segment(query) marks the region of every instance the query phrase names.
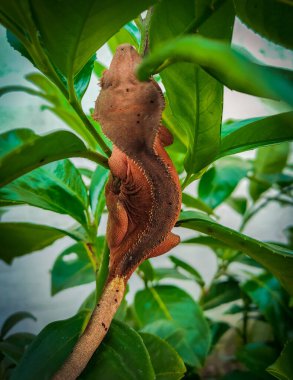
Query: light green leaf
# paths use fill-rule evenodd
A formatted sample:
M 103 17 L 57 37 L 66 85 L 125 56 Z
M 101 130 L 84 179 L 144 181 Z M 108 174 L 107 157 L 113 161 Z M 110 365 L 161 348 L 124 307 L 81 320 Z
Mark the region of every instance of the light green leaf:
M 155 375 L 155 380 L 178 380 L 182 379 L 186 370 L 185 366 L 181 358 L 173 348 L 165 341 L 154 335 L 141 332 L 140 335 L 141 336 L 150 356 Z
M 213 160 L 220 146 L 220 128 L 222 112 L 223 86 L 198 66 L 193 64 L 180 62 L 163 70 L 161 75 L 170 109 L 167 116 L 171 124 L 176 126 L 175 134 L 172 128 L 175 139 L 185 144 L 187 151 L 184 165 L 188 174 L 197 173 Z M 179 2 L 175 0 L 165 0 L 155 6 L 151 20 L 149 35 L 151 56 L 162 50 L 162 43 L 189 31 L 191 25 L 199 24 L 199 32 L 207 37 L 230 40 L 234 19 L 234 12 L 232 4 L 229 0 L 218 9 L 214 9 L 207 21 L 200 23 L 204 14 L 209 11 L 209 4 L 205 1 L 199 1 L 195 3 L 189 0 Z M 144 78 L 147 68 L 147 57 L 138 71 L 139 78 Z M 194 25 L 193 32 L 197 31 Z M 180 97 L 176 96 L 180 92 Z
M 101 166 L 98 166 L 93 175 L 92 178 L 89 190 L 90 201 L 91 209 L 98 225 L 106 202 L 105 199 L 105 186 L 108 179 L 109 174 L 109 170 L 108 170 Z
M 2 338 L 18 323 L 25 319 L 29 319 L 28 318 L 36 321 L 36 317 L 30 313 L 28 312 L 16 312 L 8 317 L 4 322 L 1 329 L 0 337 Z
M 198 271 L 193 267 L 184 261 L 177 258 L 178 257 L 173 256 L 169 256 L 169 258 L 176 268 L 180 268 L 191 275 L 195 280 L 201 287 L 205 285 L 205 283 L 202 277 Z
M 205 212 L 208 214 L 213 214 L 214 212 L 212 208 L 210 207 L 204 202 L 201 199 L 193 197 L 191 195 L 184 193 L 182 193 L 182 203 L 186 206 L 192 208 L 194 208 Z
M 250 166 L 247 161 L 245 161 L 238 157 L 229 157 L 218 162 L 202 176 L 199 183 L 198 192 L 200 199 L 209 206 L 214 209 L 229 197 L 241 180 L 245 177 Z
M 198 35 L 179 38 L 172 40 L 153 51 L 149 56 L 144 59 L 137 72 L 139 79 L 145 80 L 152 74 L 159 72 L 164 68 L 176 62 L 190 62 L 198 64 L 213 73 L 223 84 L 232 89 L 258 96 L 282 100 L 292 106 L 293 104 L 293 85 L 280 75 L 279 70 L 275 71 L 271 67 L 270 70 L 263 66 L 253 62 L 240 52 L 230 47 L 225 43 L 203 37 Z M 187 100 L 183 95 L 185 102 Z
M 276 181 L 278 175 L 282 172 L 287 162 L 290 152 L 290 147 L 289 143 L 283 143 L 265 147 L 260 147 L 257 152 L 255 160 L 253 166 L 253 177 L 250 183 L 249 188 L 249 192 L 253 200 L 256 201 L 262 193 L 269 189 L 274 182 L 274 178 Z
M 292 125 L 293 121 L 293 112 L 287 112 L 271 116 L 249 119 L 224 125 L 222 129 L 221 149 L 218 155 L 218 158 L 229 155 L 257 148 L 257 147 L 265 145 L 273 144 L 293 139 L 293 129 Z
M 6 200 L 25 203 L 38 207 L 53 211 L 58 213 L 70 215 L 80 223 L 86 226 L 87 222 L 86 215 L 88 204 L 87 190 L 83 182 L 80 174 L 73 164 L 68 160 L 57 161 L 36 169 L 29 173 L 17 179 L 0 189 L 0 198 Z
M 135 296 L 134 306 L 136 314 L 142 326 L 144 326 L 143 331 L 157 335 L 168 342 L 174 348 L 187 364 L 199 368 L 202 366 L 210 346 L 210 334 L 208 325 L 198 304 L 184 291 L 174 286 L 156 286 L 138 292 Z
M 179 222 L 177 222 L 177 226 L 185 227 L 191 229 L 207 234 L 221 241 L 229 246 L 233 249 L 241 251 L 245 253 L 261 264 L 278 278 L 286 290 L 293 295 L 293 255 L 292 251 L 276 245 L 265 243 L 249 237 L 236 231 L 221 225 L 217 223 L 204 214 L 197 212 L 188 211 L 181 214 Z
M 36 251 L 40 250 L 52 244 L 56 240 L 65 236 L 66 232 L 49 226 L 26 223 L 0 223 L 0 231 L 1 251 L 0 258 L 10 265 L 14 258 Z
M 275 43 L 280 44 L 289 49 L 293 49 L 293 41 L 291 33 L 293 10 L 292 3 L 286 1 L 270 0 L 236 0 L 234 3 L 235 5 L 237 16 L 250 28 L 262 36 Z
M 83 243 L 78 243 L 69 247 L 60 254 L 55 261 L 52 268 L 51 273 L 51 294 L 54 295 L 61 291 L 65 289 L 84 284 L 95 281 L 95 276 L 94 269 L 89 258 L 86 250 Z
M 290 329 L 292 330 L 293 322 L 293 315 L 289 310 L 288 306 L 289 300 L 288 294 L 285 293 L 280 284 L 274 277 L 269 274 L 261 274 L 261 275 L 253 277 L 241 286 L 243 290 L 257 306 L 266 319 L 270 324 L 278 340 L 283 343 L 287 340 Z
M 94 70 L 93 68 L 95 75 L 99 78 L 101 78 L 103 73 L 107 68 L 107 67 L 100 62 L 99 61 L 95 61 L 94 64 Z
M 109 39 L 107 43 L 113 55 L 115 52 L 118 45 L 127 43 L 133 46 L 138 50 L 138 42 L 134 36 L 124 27 L 119 30 L 119 32 Z
M 267 370 L 272 375 L 280 380 L 290 380 L 291 377 L 293 372 L 293 364 L 292 360 L 293 354 L 293 341 L 291 340 L 292 341 L 288 341 L 284 348 L 279 357 Z

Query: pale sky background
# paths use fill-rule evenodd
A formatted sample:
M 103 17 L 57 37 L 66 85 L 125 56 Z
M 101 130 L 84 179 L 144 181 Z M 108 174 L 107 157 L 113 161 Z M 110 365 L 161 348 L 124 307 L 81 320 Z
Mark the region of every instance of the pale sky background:
M 55 320 L 67 318 L 75 314 L 80 305 L 93 288 L 92 284 L 77 287 L 63 291 L 51 298 L 50 293 L 50 270 L 57 256 L 67 247 L 74 243 L 70 238 L 63 238 L 44 250 L 16 259 L 10 267 L 0 260 L 0 326 L 7 316 L 17 311 L 31 311 L 37 318 L 37 322 L 27 320 L 17 326 L 17 331 L 28 331 L 37 333 L 47 324 Z M 14 128 L 30 128 L 41 134 L 54 130 L 68 127 L 48 111 L 40 111 L 40 105 L 45 103 L 38 98 L 21 93 L 12 93 L 0 98 L 0 116 L 1 132 Z M 278 65 L 293 69 L 293 56 L 291 52 L 266 41 L 249 30 L 237 20 L 234 31 L 233 44 L 244 47 L 258 59 L 271 65 Z M 274 114 L 286 109 L 283 105 L 267 100 L 263 101 L 254 97 L 225 89 L 224 108 L 224 120 L 232 118 L 239 119 Z M 248 226 L 244 233 L 261 240 L 286 241 L 282 230 L 292 222 L 292 217 L 288 208 L 281 208 L 272 203 L 255 218 Z M 11 48 L 6 41 L 4 29 L 0 28 L 0 38 L 1 54 L 0 73 L 1 85 L 27 84 L 23 76 L 35 70 L 31 64 Z M 47 224 L 64 228 L 72 224 L 72 218 L 28 206 L 14 207 L 4 215 L 3 221 L 27 221 L 35 223 Z M 214 254 L 208 249 L 198 246 L 191 247 L 181 246 L 170 252 L 189 262 L 197 268 L 207 281 L 212 277 L 216 267 Z M 223 224 L 235 229 L 239 227 L 240 217 L 226 205 L 218 207 L 216 212 Z M 86 111 L 92 107 L 99 90 L 97 83 L 97 79 L 93 76 L 89 87 L 83 101 L 83 106 Z M 164 283 L 175 283 L 180 285 L 196 298 L 199 291 L 195 284 L 181 281 L 169 280 Z M 135 291 L 143 286 L 142 282 L 134 275 L 130 281 L 130 292 L 128 299 L 132 298 Z M 107 48 L 102 48 L 98 53 L 98 59 L 108 65 L 111 57 Z M 166 254 L 152 261 L 155 266 L 171 266 Z M 245 181 L 236 189 L 236 194 L 240 195 L 245 193 L 247 185 Z M 176 228 L 176 232 L 185 237 L 195 235 L 190 231 Z M 82 162 L 83 166 L 94 167 L 94 165 L 85 160 L 75 160 L 74 162 Z M 253 152 L 244 153 L 244 157 L 253 157 Z M 101 228 L 105 230 L 105 219 Z M 194 183 L 189 190 L 194 191 Z

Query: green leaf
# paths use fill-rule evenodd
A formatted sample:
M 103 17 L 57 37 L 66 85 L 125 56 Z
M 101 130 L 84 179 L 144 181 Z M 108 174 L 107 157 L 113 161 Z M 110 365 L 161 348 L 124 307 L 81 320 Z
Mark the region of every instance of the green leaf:
M 223 126 L 222 130 L 221 149 L 217 157 L 221 157 L 253 149 L 260 146 L 278 143 L 285 141 L 292 140 L 293 138 L 293 129 L 292 127 L 293 115 L 292 111 L 271 116 L 244 120 L 226 125 Z
M 60 254 L 55 261 L 51 273 L 51 294 L 54 295 L 61 291 L 65 289 L 84 284 L 95 281 L 95 275 L 93 267 L 87 253 L 86 249 L 82 243 L 78 243 L 69 247 Z
M 0 342 L 0 350 L 6 358 L 10 359 L 13 363 L 18 364 L 28 346 L 31 344 L 35 337 L 35 335 L 28 333 L 14 333 L 16 334 L 9 335 L 9 337 L 4 341 Z
M 173 256 L 169 256 L 169 258 L 173 264 L 177 267 L 182 269 L 191 275 L 200 286 L 202 287 L 206 284 L 205 283 L 202 277 L 198 271 L 193 267 L 184 261 L 177 258 L 178 257 Z
M 174 286 L 157 286 L 137 292 L 135 296 L 134 306 L 136 314 L 140 323 L 144 327 L 143 331 L 157 335 L 168 342 L 174 348 L 187 364 L 199 368 L 202 366 L 210 345 L 210 334 L 208 325 L 198 304 L 184 291 Z
M 226 201 L 226 205 L 227 203 L 230 207 L 241 215 L 244 215 L 245 211 L 246 213 L 247 205 L 247 199 L 243 197 L 229 197 Z
M 94 53 L 116 32 L 126 23 L 134 18 L 141 12 L 148 8 L 156 0 L 143 0 L 138 2 L 134 2 L 130 0 L 115 0 L 110 2 L 102 3 L 91 0 L 78 0 L 74 2 L 74 6 L 66 1 L 58 2 L 52 2 L 48 0 L 33 0 L 31 2 L 34 14 L 42 40 L 50 58 L 54 64 L 65 76 L 69 78 L 79 72 Z
M 211 352 L 213 348 L 218 342 L 221 338 L 231 327 L 228 323 L 224 322 L 221 321 L 217 322 L 212 321 L 210 326 L 212 338 L 211 350 Z
M 99 61 L 95 61 L 94 64 L 94 71 L 95 75 L 99 78 L 101 78 L 103 73 L 103 72 L 108 68 L 100 62 Z
M 272 327 L 278 340 L 284 343 L 288 338 L 289 331 L 292 330 L 293 322 L 293 315 L 288 308 L 289 298 L 282 288 L 277 280 L 269 274 L 261 274 L 261 275 L 253 277 L 241 286 L 243 290 L 252 300 L 258 307 L 261 312 Z
M 49 226 L 26 223 L 0 223 L 0 231 L 1 251 L 0 258 L 9 264 L 17 257 L 36 251 L 40 250 L 52 244 L 56 240 L 65 236 L 66 232 Z
M 188 174 L 200 172 L 214 157 L 220 146 L 220 127 L 222 115 L 223 86 L 197 65 L 180 62 L 162 71 L 161 76 L 170 108 L 168 116 L 171 121 L 177 128 L 174 137 L 184 143 L 187 149 L 184 166 Z M 229 0 L 218 9 L 214 9 L 207 21 L 202 22 L 203 15 L 209 10 L 209 4 L 205 1 L 194 2 L 187 0 L 179 2 L 175 0 L 166 0 L 159 3 L 154 9 L 150 25 L 149 37 L 152 56 L 161 50 L 162 42 L 166 41 L 190 31 L 190 26 L 199 23 L 199 32 L 203 35 L 214 38 L 231 40 L 234 19 L 234 12 L 232 4 Z M 144 63 L 148 61 L 147 57 L 139 70 L 139 76 L 143 79 Z M 196 26 L 191 31 L 196 32 Z M 175 94 L 180 93 L 180 98 Z
M 7 40 L 11 47 L 17 51 L 23 56 L 26 58 L 34 65 L 34 61 L 33 60 L 29 53 L 22 43 L 20 42 L 18 38 L 16 38 L 14 34 L 12 34 L 8 29 L 7 32 Z
M 235 0 L 235 5 L 237 16 L 250 28 L 262 36 L 275 43 L 280 44 L 289 49 L 293 49 L 293 42 L 291 32 L 293 13 L 292 3 L 284 1 L 270 0 Z
M 98 225 L 102 214 L 103 210 L 105 206 L 105 186 L 108 179 L 109 174 L 109 170 L 108 170 L 101 166 L 98 166 L 93 175 L 92 178 L 89 190 L 90 202 L 91 207 L 95 220 Z
M 139 274 L 143 279 L 146 283 L 150 281 L 151 282 L 154 280 L 155 276 L 155 270 L 152 265 L 150 261 L 151 260 L 144 260 L 139 266 L 137 270 L 139 273 Z
M 293 353 L 293 341 L 291 340 L 292 341 L 288 341 L 284 348 L 279 357 L 267 370 L 272 375 L 280 380 L 290 380 L 291 377 L 293 372 L 293 365 L 292 361 Z
M 278 351 L 274 348 L 261 342 L 253 342 L 246 345 L 242 347 L 237 351 L 236 356 L 238 360 L 245 364 L 246 367 L 254 373 L 260 376 L 261 379 L 269 379 L 273 380 L 273 377 L 264 371 L 266 368 L 275 361 L 278 355 Z
M 245 161 L 238 157 L 229 157 L 218 162 L 202 176 L 199 183 L 198 192 L 200 199 L 213 209 L 218 206 L 230 196 L 237 186 L 238 184 L 246 175 L 250 165 Z
M 92 380 L 96 379 L 113 380 L 127 380 L 131 379 L 144 380 L 154 380 L 155 376 L 150 357 L 142 339 L 137 332 L 120 321 L 114 320 L 111 325 L 109 331 L 99 347 L 88 364 L 86 368 L 79 378 L 82 380 Z
M 29 204 L 33 206 L 53 211 L 58 213 L 70 215 L 80 223 L 86 226 L 87 222 L 86 217 L 86 211 L 88 204 L 87 190 L 83 182 L 79 172 L 69 160 L 61 160 L 49 164 L 39 168 L 17 179 L 0 189 L 0 198 L 6 200 L 25 203 Z
M 57 131 L 43 136 L 39 136 L 29 129 L 16 129 L 4 133 L 0 135 L 0 143 L 1 147 L 0 154 L 1 155 L 0 162 L 1 171 L 0 178 L 0 186 L 3 186 L 18 177 L 38 167 L 53 161 L 59 160 L 66 157 L 72 157 L 83 156 L 86 151 L 86 148 L 82 141 L 72 133 L 65 131 Z
M 173 348 L 165 341 L 154 335 L 141 332 L 140 334 L 147 349 L 150 356 L 155 375 L 155 380 L 178 380 L 182 379 L 186 370 L 185 366 L 181 358 Z
M 138 42 L 134 35 L 128 31 L 125 27 L 124 27 L 119 30 L 119 32 L 109 39 L 107 43 L 113 55 L 115 52 L 118 45 L 127 43 L 133 46 L 138 50 Z
M 86 314 L 84 313 L 80 313 L 70 319 L 54 322 L 45 327 L 40 333 L 29 347 L 13 374 L 11 378 L 13 380 L 47 380 L 51 379 L 53 375 L 62 364 L 70 353 L 82 329 Z
M 145 80 L 152 74 L 159 72 L 164 68 L 178 61 L 195 63 L 208 70 L 215 76 L 226 86 L 232 89 L 254 95 L 264 97 L 282 100 L 292 106 L 293 104 L 293 85 L 283 77 L 278 69 L 268 68 L 264 66 L 253 62 L 240 52 L 224 43 L 197 35 L 179 38 L 172 40 L 156 49 L 147 57 L 146 57 L 138 68 L 137 74 L 140 80 Z M 187 97 L 183 96 L 185 103 Z
M 177 222 L 177 226 L 185 227 L 191 229 L 207 234 L 221 241 L 229 246 L 233 249 L 238 250 L 245 253 L 261 264 L 278 278 L 286 290 L 291 294 L 293 294 L 293 253 L 287 249 L 276 245 L 261 242 L 217 223 L 204 214 L 197 212 L 188 211 L 181 214 L 179 222 Z
M 213 282 L 211 286 L 201 299 L 200 302 L 204 310 L 212 309 L 223 304 L 237 300 L 241 297 L 241 292 L 238 281 L 231 278 L 225 281 L 217 281 Z
M 158 268 L 154 268 L 154 280 L 158 281 L 158 282 L 163 279 L 167 279 L 169 278 L 181 280 L 190 280 L 190 277 L 188 277 L 185 275 L 179 272 L 177 268 L 168 268 L 162 267 L 164 268 L 160 268 L 156 267 Z
M 182 203 L 186 206 L 188 207 L 197 209 L 205 212 L 208 214 L 213 214 L 214 210 L 210 207 L 200 199 L 198 198 L 192 197 L 191 195 L 184 193 L 182 193 Z
M 1 329 L 0 337 L 2 338 L 18 323 L 25 319 L 29 319 L 28 318 L 36 321 L 36 317 L 30 313 L 28 312 L 16 312 L 8 317 L 4 322 Z
M 95 60 L 96 59 L 96 55 L 94 54 L 89 60 L 83 68 L 76 76 L 74 80 L 74 86 L 78 99 L 81 100 L 88 87 L 93 69 Z
M 274 181 L 274 175 L 277 175 L 281 173 L 285 166 L 290 152 L 290 147 L 289 143 L 283 143 L 266 147 L 262 147 L 258 149 L 254 163 L 253 178 L 250 182 L 249 188 L 249 192 L 253 200 L 256 201 L 263 192 L 270 188 Z M 271 176 L 269 182 L 267 176 Z

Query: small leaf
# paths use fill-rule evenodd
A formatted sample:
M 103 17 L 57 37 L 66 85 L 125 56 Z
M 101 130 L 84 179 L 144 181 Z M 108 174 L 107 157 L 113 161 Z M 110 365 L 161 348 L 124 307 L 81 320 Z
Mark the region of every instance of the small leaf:
M 280 380 L 290 380 L 293 372 L 293 364 L 292 360 L 293 354 L 293 342 L 292 340 L 287 342 L 285 346 L 278 359 L 268 368 L 267 367 L 267 371 L 275 377 Z
M 136 314 L 142 326 L 144 326 L 143 331 L 157 335 L 168 342 L 174 348 L 187 364 L 199 368 L 202 366 L 210 346 L 210 334 L 208 325 L 199 306 L 189 295 L 179 288 L 172 286 L 155 286 L 136 293 L 134 304 Z
M 158 267 L 154 269 L 154 280 L 158 281 L 158 282 L 163 279 L 167 279 L 169 278 L 181 280 L 190 280 L 190 277 L 188 277 L 185 275 L 179 272 L 177 268 L 158 268 Z
M 188 207 L 197 209 L 205 212 L 208 214 L 213 214 L 214 212 L 212 208 L 200 199 L 198 198 L 192 197 L 191 195 L 184 193 L 182 193 L 182 203 L 186 206 Z
M 0 352 L 2 352 L 6 358 L 9 358 L 13 363 L 18 364 L 27 348 L 32 342 L 35 338 L 35 335 L 28 333 L 14 333 L 16 334 L 9 335 L 9 337 L 0 343 Z
M 94 64 L 94 71 L 95 75 L 99 78 L 101 78 L 103 73 L 103 72 L 108 68 L 100 62 L 99 61 L 95 61 Z
M 53 211 L 58 213 L 70 215 L 85 227 L 87 222 L 86 217 L 86 212 L 88 204 L 87 190 L 83 182 L 80 174 L 73 164 L 68 160 L 57 161 L 36 169 L 29 173 L 17 179 L 0 189 L 0 198 L 6 200 L 29 204 L 33 206 Z
M 61 291 L 65 289 L 95 281 L 95 275 L 94 270 L 83 243 L 78 243 L 69 247 L 58 256 L 54 263 L 51 273 L 51 294 L 54 295 Z
M 155 375 L 156 380 L 178 380 L 182 379 L 186 370 L 185 366 L 181 358 L 173 348 L 165 341 L 154 335 L 141 332 L 140 335 L 141 336 L 150 356 Z
M 33 320 L 36 321 L 36 317 L 30 313 L 28 312 L 16 312 L 8 317 L 4 322 L 1 329 L 1 333 L 0 334 L 1 338 L 5 337 L 6 334 L 18 323 L 25 319 L 29 319 L 28 318 Z
M 86 150 L 84 143 L 78 137 L 71 133 L 66 131 L 58 131 L 43 136 L 39 136 L 29 129 L 16 129 L 4 133 L 0 136 L 1 154 L 0 163 L 1 170 L 0 179 L 0 186 L 7 184 L 18 177 L 34 169 L 47 163 L 58 160 L 65 157 L 72 157 L 82 155 Z
M 94 54 L 89 60 L 83 68 L 76 76 L 74 80 L 74 86 L 78 99 L 81 100 L 88 87 L 93 69 L 95 60 L 96 59 L 96 55 Z
M 289 250 L 274 244 L 265 243 L 249 237 L 236 231 L 221 225 L 217 223 L 203 213 L 189 211 L 181 213 L 180 219 L 176 225 L 188 228 L 210 235 L 226 244 L 233 249 L 237 251 L 238 250 L 245 253 L 261 264 L 278 278 L 286 290 L 292 295 L 293 283 L 293 253 Z
M 218 206 L 229 197 L 239 183 L 246 175 L 249 168 L 248 162 L 243 160 L 238 157 L 229 157 L 218 162 L 201 177 L 198 189 L 199 197 L 213 209 Z
M 91 182 L 89 191 L 90 199 L 90 203 L 93 214 L 98 225 L 103 211 L 106 202 L 105 199 L 105 186 L 109 176 L 109 172 L 110 171 L 99 165 L 93 174 Z
M 56 240 L 65 236 L 66 232 L 49 226 L 26 223 L 0 223 L 0 231 L 1 251 L 0 258 L 9 264 L 17 257 L 36 251 L 40 250 L 52 244 Z
M 241 292 L 239 287 L 239 283 L 233 279 L 229 279 L 225 281 L 217 281 L 213 282 L 211 286 L 201 299 L 200 302 L 204 310 L 212 309 L 223 304 L 237 300 L 241 297 Z
M 210 326 L 212 338 L 211 350 L 212 352 L 213 347 L 218 343 L 221 338 L 231 327 L 228 323 L 224 322 L 221 321 L 217 322 L 212 321 Z
M 230 197 L 226 200 L 226 204 L 227 204 L 233 209 L 237 212 L 243 216 L 247 208 L 247 199 L 243 197 Z
M 180 268 L 190 274 L 201 287 L 205 285 L 205 283 L 202 277 L 198 271 L 193 267 L 187 263 L 182 260 L 181 260 L 174 256 L 169 256 L 169 258 L 175 266 Z

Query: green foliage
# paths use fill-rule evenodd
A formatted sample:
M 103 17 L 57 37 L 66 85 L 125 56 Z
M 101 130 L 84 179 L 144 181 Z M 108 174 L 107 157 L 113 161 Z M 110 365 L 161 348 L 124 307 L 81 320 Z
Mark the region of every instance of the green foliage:
M 96 1 L 3 0 L 0 5 L 0 21 L 7 29 L 7 40 L 12 47 L 30 61 L 37 71 L 26 76 L 27 84 L 11 84 L 0 89 L 0 97 L 15 91 L 42 99 L 41 110 L 48 110 L 74 132 L 55 130 L 41 136 L 21 125 L 0 135 L 0 215 L 14 208 L 28 205 L 72 217 L 75 224 L 66 229 L 33 223 L 5 221 L 0 223 L 1 259 L 10 264 L 17 257 L 41 250 L 66 235 L 75 240 L 58 255 L 51 272 L 51 292 L 53 296 L 63 290 L 93 282 L 97 287 L 83 302 L 77 314 L 69 319 L 51 323 L 35 337 L 28 333 L 13 333 L 11 329 L 22 319 L 35 317 L 27 312 L 18 312 L 7 318 L 3 325 L 0 336 L 0 379 L 50 379 L 63 362 L 86 325 L 103 289 L 108 275 L 109 251 L 100 227 L 101 216 L 108 213 L 105 204 L 105 186 L 109 176 L 108 165 L 111 143 L 102 135 L 101 126 L 90 117 L 92 110 L 83 110 L 81 102 L 86 92 L 93 72 L 99 80 L 107 67 L 96 59 L 96 51 L 105 44 L 113 55 L 118 44 L 129 43 L 145 56 L 137 70 L 138 77 L 144 80 L 157 73 L 154 78 L 163 88 L 166 105 L 161 121 L 174 135 L 174 143 L 166 149 L 178 171 L 182 188 L 182 212 L 176 226 L 189 229 L 189 237 L 182 241 L 182 253 L 179 258 L 176 251 L 169 257 L 169 267 L 157 267 L 155 259 L 142 262 L 137 271 L 143 289 L 136 291 L 132 304 L 124 297 L 108 333 L 80 378 L 85 379 L 111 379 L 171 380 L 203 378 L 242 379 L 292 379 L 292 299 L 293 279 L 292 228 L 287 230 L 288 242 L 263 242 L 245 235 L 242 231 L 257 213 L 273 201 L 287 208 L 293 204 L 292 184 L 293 175 L 288 141 L 293 140 L 292 87 L 293 70 L 263 65 L 244 51 L 230 45 L 236 15 L 255 32 L 275 43 L 292 49 L 291 22 L 293 7 L 290 1 L 186 0 Z M 224 86 L 255 96 L 284 101 L 287 111 L 273 115 L 233 121 L 222 121 Z M 199 246 L 203 246 L 214 254 L 216 270 L 210 282 L 188 258 L 201 253 Z M 240 220 L 239 230 L 222 225 L 217 213 L 223 205 L 230 207 Z M 94 168 L 75 166 L 68 158 L 86 158 L 98 165 Z M 233 155 L 257 148 L 256 157 L 249 160 Z M 249 194 L 234 195 L 240 185 L 249 187 Z M 188 284 L 189 294 L 173 283 L 183 280 Z M 234 317 L 229 323 L 223 322 L 221 313 Z M 225 364 L 219 370 L 212 360 Z M 194 188 L 185 188 L 195 180 Z

